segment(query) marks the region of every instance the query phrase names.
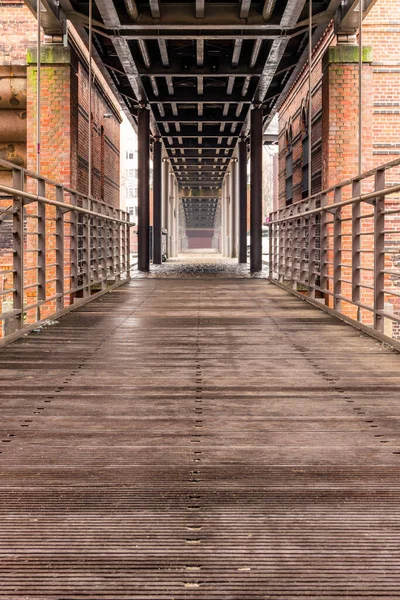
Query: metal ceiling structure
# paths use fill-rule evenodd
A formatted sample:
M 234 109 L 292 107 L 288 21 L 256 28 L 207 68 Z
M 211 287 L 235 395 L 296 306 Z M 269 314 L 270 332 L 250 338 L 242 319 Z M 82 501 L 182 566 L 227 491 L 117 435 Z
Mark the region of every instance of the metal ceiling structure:
M 220 189 L 238 140 L 249 137 L 250 108 L 254 106 L 262 107 L 264 124 L 269 122 L 281 100 L 307 59 L 309 2 L 312 1 L 313 27 L 313 46 L 317 43 L 326 27 L 334 19 L 343 30 L 352 28 L 357 0 L 186 0 L 93 0 L 92 29 L 94 56 L 127 114 L 135 121 L 141 107 L 148 106 L 151 112 L 150 123 L 152 135 L 162 140 L 179 185 L 191 188 Z M 43 4 L 50 16 L 42 21 L 53 34 L 56 21 L 71 20 L 84 40 L 88 38 L 89 2 L 85 0 L 45 0 Z M 26 0 L 35 11 L 37 0 Z

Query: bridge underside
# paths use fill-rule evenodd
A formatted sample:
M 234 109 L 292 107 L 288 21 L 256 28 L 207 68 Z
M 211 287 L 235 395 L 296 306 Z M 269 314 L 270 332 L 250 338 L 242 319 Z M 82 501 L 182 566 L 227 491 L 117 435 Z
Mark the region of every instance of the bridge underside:
M 233 229 L 227 235 L 231 241 L 221 250 L 226 256 L 238 257 L 241 263 L 247 262 L 247 159 L 250 150 L 251 174 L 251 241 L 250 266 L 252 271 L 261 271 L 262 177 L 262 154 L 263 134 L 308 59 L 308 47 L 315 48 L 329 23 L 334 21 L 336 32 L 354 34 L 358 25 L 355 0 L 343 3 L 338 0 L 183 0 L 164 0 L 46 0 L 43 21 L 45 32 L 50 36 L 64 31 L 64 19 L 71 20 L 84 41 L 91 39 L 93 55 L 124 110 L 138 131 L 139 157 L 139 191 L 138 238 L 139 270 L 149 270 L 149 152 L 153 152 L 153 217 L 154 263 L 161 264 L 161 227 L 173 231 L 179 207 L 161 217 L 161 195 L 168 205 L 167 177 L 163 178 L 164 191 L 161 187 L 162 155 L 172 176 L 169 186 L 178 186 L 183 200 L 181 206 L 187 227 Z M 177 249 L 172 246 L 167 254 L 174 257 Z M 26 0 L 34 12 L 37 2 Z M 365 12 L 374 0 L 366 0 L 364 6 Z M 232 208 L 237 205 L 239 218 Z M 235 231 L 237 219 L 239 232 Z
M 56 324 L 0 350 L 2 402 L 0 472 L 1 599 L 61 598 L 231 599 L 397 598 L 399 548 L 397 540 L 400 462 L 398 394 L 400 390 L 398 354 L 263 280 L 232 275 L 230 279 L 206 276 L 175 279 L 172 272 L 169 279 L 137 279 L 64 317 Z

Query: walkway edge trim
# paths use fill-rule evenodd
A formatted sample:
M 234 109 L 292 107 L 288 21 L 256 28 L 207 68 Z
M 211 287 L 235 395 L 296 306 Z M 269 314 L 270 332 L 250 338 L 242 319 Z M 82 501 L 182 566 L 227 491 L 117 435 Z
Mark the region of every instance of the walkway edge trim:
M 269 282 L 284 290 L 302 300 L 323 311 L 371 337 L 390 346 L 398 352 L 400 352 L 400 342 L 365 325 L 311 298 L 302 294 L 295 290 L 285 286 L 273 279 L 269 278 Z
M 0 348 L 2 348 L 22 337 L 26 336 L 34 330 L 47 323 L 50 321 L 57 319 L 74 310 L 98 298 L 131 281 L 131 277 L 117 282 L 109 286 L 105 289 L 99 291 L 87 298 L 82 298 L 61 310 L 52 314 L 46 318 L 36 322 L 19 330 L 0 340 Z

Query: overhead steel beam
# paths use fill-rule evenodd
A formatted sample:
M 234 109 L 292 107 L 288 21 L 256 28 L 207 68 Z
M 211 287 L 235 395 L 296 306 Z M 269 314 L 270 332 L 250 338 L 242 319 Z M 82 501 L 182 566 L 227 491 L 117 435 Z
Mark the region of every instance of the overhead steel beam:
M 241 0 L 240 13 L 240 18 L 242 19 L 246 19 L 248 18 L 251 4 L 251 0 Z
M 271 18 L 276 4 L 276 0 L 265 0 L 263 9 L 262 14 L 263 18 L 267 21 Z
M 199 19 L 204 19 L 205 13 L 205 0 L 195 0 L 195 8 L 196 18 Z
M 66 32 L 66 19 L 64 11 L 57 0 L 41 0 L 40 5 L 41 3 L 40 23 L 45 35 L 54 36 L 63 36 Z M 36 18 L 37 12 L 37 0 L 25 0 L 25 3 L 34 15 Z
M 277 97 L 271 110 L 265 122 L 265 126 L 268 127 L 273 118 L 282 105 L 299 74 L 308 60 L 308 44 L 302 52 L 301 56 L 292 72 L 283 89 Z M 329 22 L 333 19 L 340 20 L 338 16 L 340 10 L 341 0 L 331 0 L 323 20 L 320 21 L 313 34 L 312 39 L 312 46 L 315 47 L 317 45 L 326 29 Z M 359 0 L 347 0 L 350 5 L 355 4 Z
M 160 8 L 159 1 L 157 0 L 149 0 L 149 3 L 152 17 L 154 18 L 152 19 L 159 19 L 161 15 L 160 12 Z
M 261 13 L 252 9 L 245 18 L 240 15 L 242 11 L 238 11 L 237 2 L 227 3 L 208 2 L 206 11 L 204 7 L 204 0 L 196 0 L 196 11 L 199 16 L 197 20 L 193 19 L 193 6 L 192 2 L 182 3 L 163 3 L 159 17 L 153 17 L 151 7 L 142 6 L 140 12 L 140 17 L 137 21 L 124 25 L 119 23 L 113 28 L 103 21 L 105 25 L 114 31 L 126 32 L 132 30 L 140 31 L 144 29 L 155 29 L 159 30 L 179 28 L 208 30 L 209 29 L 236 28 L 245 30 L 249 28 L 259 28 L 265 31 L 281 29 L 286 29 L 287 27 L 276 24 L 267 23 Z M 76 11 L 70 11 L 65 15 L 71 19 L 84 19 L 86 15 L 81 14 Z M 248 4 L 250 0 L 243 0 L 244 7 Z M 113 5 L 112 1 L 106 0 L 108 4 Z M 152 4 L 158 4 L 158 2 L 151 0 Z M 94 23 L 100 27 L 102 23 Z M 289 4 L 294 2 L 292 0 L 288 0 Z
M 191 65 L 189 69 L 184 71 L 182 69 L 182 64 L 178 61 L 172 59 L 166 68 L 162 63 L 153 61 L 153 64 L 143 67 L 139 64 L 138 71 L 141 76 L 150 76 L 163 77 L 167 75 L 177 78 L 184 79 L 189 79 L 199 77 L 204 77 L 217 78 L 233 76 L 241 77 L 252 76 L 257 77 L 262 74 L 262 68 L 259 66 L 255 67 L 255 60 L 249 69 L 248 60 L 243 57 L 237 67 L 232 67 L 228 60 L 220 60 L 218 66 L 218 71 L 208 66 L 201 66 L 204 62 L 204 54 L 201 55 L 201 64 L 199 61 L 199 56 L 197 53 L 197 64 Z
M 200 104 L 223 104 L 224 101 L 221 97 L 221 93 L 213 90 L 205 89 L 204 94 L 200 99 L 196 92 L 198 88 L 188 89 L 181 89 L 177 88 L 174 96 L 167 95 L 160 93 L 160 97 L 156 97 L 149 92 L 149 102 L 153 104 L 161 103 L 164 104 L 170 104 L 174 102 L 178 104 L 193 104 L 191 105 Z M 243 98 L 240 92 L 235 91 L 229 98 L 229 103 L 236 103 L 251 104 L 252 100 L 249 98 Z
M 359 0 L 353 1 L 350 0 L 346 3 L 341 3 L 335 15 L 335 22 L 336 30 L 342 33 L 354 33 L 358 31 L 359 27 Z M 363 0 L 363 19 L 378 0 Z
M 139 73 L 135 64 L 127 41 L 121 37 L 117 37 L 113 39 L 114 47 L 128 79 L 136 98 L 140 102 L 146 102 L 146 94 L 143 86 L 141 82 Z M 106 0 L 96 0 L 96 4 L 102 19 L 105 25 L 112 28 L 120 26 L 120 22 L 118 14 L 113 3 Z
M 188 117 L 183 114 L 178 116 L 174 115 L 167 115 L 161 118 L 160 117 L 156 118 L 158 123 L 174 123 L 178 122 L 182 124 L 188 123 L 193 124 L 194 120 L 198 123 L 210 124 L 210 125 L 214 124 L 227 123 L 237 123 L 242 122 L 242 119 L 236 116 L 222 116 L 218 118 L 212 117 L 203 116 L 199 117 Z

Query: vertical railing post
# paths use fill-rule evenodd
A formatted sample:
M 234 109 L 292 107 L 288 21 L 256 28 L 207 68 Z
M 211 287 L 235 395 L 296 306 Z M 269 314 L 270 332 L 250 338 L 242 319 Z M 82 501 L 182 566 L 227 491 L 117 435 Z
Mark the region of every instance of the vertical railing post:
M 92 248 L 93 270 L 93 282 L 97 283 L 99 279 L 99 237 L 98 233 L 99 217 L 95 216 L 92 220 L 92 226 L 91 230 L 92 236 Z M 100 202 L 92 202 L 93 208 L 98 214 L 100 211 Z
M 284 265 L 284 261 L 285 257 L 284 253 L 285 241 L 285 232 L 284 223 L 279 223 L 278 227 L 279 237 L 278 243 L 279 249 L 278 272 L 278 280 L 283 283 Z M 283 216 L 284 210 L 278 210 L 277 215 L 278 219 L 281 219 Z
M 384 236 L 385 222 L 385 217 L 384 213 L 385 205 L 385 196 L 377 197 L 374 204 L 374 329 L 384 333 L 384 317 L 379 313 L 384 309 L 385 253 L 385 240 Z M 375 192 L 385 188 L 385 170 L 381 169 L 376 172 L 375 181 Z
M 118 283 L 121 279 L 121 230 L 122 228 L 121 223 L 117 222 L 115 224 L 115 242 L 116 262 L 115 266 L 116 270 L 115 278 Z M 122 215 L 121 210 L 117 209 L 116 212 L 116 216 L 120 221 Z
M 287 280 L 287 281 L 291 280 L 291 248 L 292 232 L 293 222 L 287 219 L 290 215 L 290 211 L 287 207 L 284 210 L 285 224 L 284 222 L 285 228 L 285 245 L 284 249 L 285 257 L 285 264 L 284 281 Z
M 78 285 L 78 221 L 76 212 L 73 208 L 70 213 L 70 288 L 74 291 Z M 77 198 L 76 194 L 72 192 L 70 196 L 71 198 L 71 206 L 73 207 L 77 205 Z M 70 303 L 72 304 L 76 296 L 76 292 L 71 292 Z
M 274 264 L 273 269 L 275 274 L 278 279 L 279 276 L 278 272 L 279 270 L 279 240 L 280 224 L 276 222 L 274 232 Z M 278 210 L 275 214 L 276 216 L 276 220 L 280 219 L 279 218 L 279 212 Z
M 273 278 L 273 259 L 274 245 L 273 241 L 274 231 L 274 226 L 273 222 L 275 218 L 275 213 L 271 213 L 270 217 L 269 234 L 269 279 L 272 280 Z M 239 262 L 241 262 L 241 256 L 240 235 L 240 231 L 239 233 Z
M 308 266 L 307 270 L 308 274 L 308 296 L 311 298 L 315 298 L 316 294 L 315 290 L 316 282 L 316 215 L 314 214 L 309 216 L 308 233 Z M 316 207 L 316 199 L 311 199 L 309 209 L 313 211 Z
M 43 202 L 37 201 L 37 258 L 37 291 L 36 300 L 38 304 L 36 311 L 36 319 L 38 322 L 41 318 L 41 304 L 44 304 L 46 299 L 46 206 Z M 37 190 L 38 196 L 46 197 L 46 184 L 45 179 L 39 178 L 37 181 Z
M 327 226 L 327 218 L 328 214 L 326 210 L 325 210 L 320 213 L 320 287 L 323 291 L 328 289 L 329 284 L 328 275 L 327 263 L 328 257 L 328 249 Z M 322 194 L 321 199 L 321 207 L 325 207 L 327 203 L 327 198 L 326 194 Z
M 297 278 L 296 274 L 297 266 L 297 250 L 298 230 L 297 219 L 293 219 L 292 221 L 291 250 L 290 248 L 291 256 L 291 285 L 292 289 L 297 290 Z
M 127 274 L 126 250 L 127 245 L 126 234 L 126 228 L 127 230 L 125 223 L 121 224 L 120 228 L 121 232 L 121 273 L 123 273 Z M 121 213 L 121 217 L 124 221 L 125 219 L 124 213 Z
M 129 223 L 129 216 L 127 213 L 125 216 L 127 223 L 125 227 L 126 229 L 126 266 L 127 278 L 130 279 L 131 275 L 131 257 L 130 259 L 131 247 L 130 239 L 131 229 Z
M 90 226 L 90 217 L 86 214 L 82 214 L 82 235 L 83 279 L 83 296 L 85 297 L 90 296 L 91 291 L 90 276 L 90 232 L 89 234 Z M 90 202 L 89 198 L 84 198 L 82 203 L 84 208 L 90 208 Z
M 13 320 L 13 329 L 16 331 L 22 328 L 24 323 L 24 206 L 23 199 L 17 196 L 13 196 L 13 290 L 13 310 L 18 311 Z M 22 169 L 13 169 L 13 188 L 23 191 L 24 186 L 24 173 Z
M 58 207 L 56 209 L 56 243 L 55 247 L 56 279 L 56 306 L 57 310 L 62 310 L 64 307 L 64 286 L 65 282 L 64 265 L 64 211 Z M 64 188 L 61 186 L 56 186 L 56 200 L 59 202 L 64 202 Z
M 357 306 L 357 320 L 361 321 L 361 312 L 359 304 L 361 301 L 361 290 L 360 286 L 361 280 L 361 229 L 361 202 L 357 202 L 352 204 L 352 286 L 352 300 Z M 360 196 L 361 192 L 361 180 L 355 180 L 352 185 L 352 197 L 354 198 Z
M 299 220 L 299 232 L 300 236 L 299 247 L 299 273 L 298 278 L 300 283 L 305 284 L 305 278 L 304 276 L 306 271 L 305 266 L 305 260 L 306 238 L 306 220 L 303 216 Z
M 341 208 L 337 208 L 334 213 L 333 242 L 333 281 L 334 303 L 334 308 L 339 311 L 341 310 L 342 277 L 342 233 Z M 335 188 L 334 193 L 334 203 L 340 202 L 342 198 L 342 188 Z
M 99 232 L 99 273 L 101 281 L 101 286 L 103 290 L 107 285 L 107 230 L 106 225 L 107 221 L 106 221 L 102 215 L 100 219 Z M 105 206 L 101 205 L 100 210 L 101 216 L 105 211 Z
M 110 262 L 111 282 L 115 281 L 114 280 L 115 274 L 115 222 L 112 220 L 108 220 L 110 236 L 109 240 L 110 246 Z M 115 209 L 111 207 L 110 212 L 110 216 L 113 217 L 115 216 Z

